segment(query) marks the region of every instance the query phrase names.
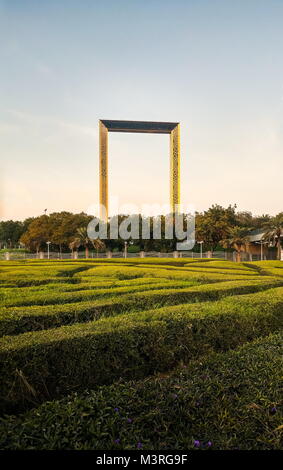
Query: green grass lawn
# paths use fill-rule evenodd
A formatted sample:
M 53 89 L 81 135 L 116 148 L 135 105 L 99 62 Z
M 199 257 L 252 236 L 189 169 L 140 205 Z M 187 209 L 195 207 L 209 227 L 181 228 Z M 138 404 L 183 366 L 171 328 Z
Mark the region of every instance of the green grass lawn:
M 277 449 L 281 447 L 280 374 L 282 367 L 283 283 L 283 262 L 233 263 L 209 259 L 132 259 L 60 261 L 0 261 L 0 374 L 1 378 L 0 397 L 0 449 L 133 449 L 139 447 L 146 449 Z

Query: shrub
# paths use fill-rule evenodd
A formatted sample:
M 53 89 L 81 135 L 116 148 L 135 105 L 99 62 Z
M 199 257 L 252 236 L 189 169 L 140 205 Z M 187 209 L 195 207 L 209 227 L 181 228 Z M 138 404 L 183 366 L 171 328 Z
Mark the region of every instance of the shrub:
M 23 415 L 6 417 L 1 420 L 0 449 L 65 449 L 81 450 L 91 449 L 106 450 L 137 449 L 137 443 L 141 442 L 143 450 L 183 450 L 220 449 L 229 450 L 242 449 L 246 450 L 281 449 L 282 415 L 280 407 L 281 398 L 282 335 L 278 334 L 262 339 L 225 354 L 213 354 L 167 375 L 162 374 L 143 381 L 116 384 L 81 394 L 74 394 L 60 401 L 48 402 L 38 408 Z
M 0 336 L 22 333 L 26 331 L 39 330 L 74 323 L 91 321 L 105 316 L 114 315 L 136 310 L 142 311 L 149 308 L 178 304 L 188 302 L 215 301 L 223 297 L 262 291 L 282 284 L 281 281 L 271 279 L 265 280 L 233 281 L 188 287 L 168 288 L 168 283 L 144 286 L 138 285 L 134 287 L 128 286 L 120 288 L 97 289 L 90 291 L 81 291 L 61 293 L 48 293 L 37 296 L 31 295 L 29 300 L 19 298 L 18 301 L 12 300 L 12 304 L 20 303 L 21 307 L 4 308 L 0 315 Z
M 177 307 L 164 311 L 127 315 L 91 322 L 37 332 L 26 333 L 15 337 L 4 337 L 0 342 L 0 361 L 2 369 L 1 404 L 2 412 L 29 403 L 34 404 L 46 399 L 63 395 L 72 391 L 95 387 L 101 384 L 108 384 L 121 377 L 125 379 L 137 379 L 156 372 L 170 369 L 181 360 L 188 361 L 214 350 L 226 350 L 262 335 L 266 335 L 282 327 L 282 288 L 271 291 L 255 294 L 260 296 L 258 302 L 249 298 L 246 303 L 241 296 L 223 300 L 214 305 L 203 306 L 199 313 L 197 307 L 191 310 L 185 306 Z

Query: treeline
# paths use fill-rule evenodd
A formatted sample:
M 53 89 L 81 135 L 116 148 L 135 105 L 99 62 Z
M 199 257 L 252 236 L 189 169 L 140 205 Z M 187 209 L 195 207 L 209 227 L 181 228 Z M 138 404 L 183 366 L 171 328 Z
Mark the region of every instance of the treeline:
M 50 249 L 62 252 L 76 249 L 83 247 L 87 250 L 91 248 L 102 250 L 120 251 L 124 249 L 124 240 L 120 239 L 114 240 L 105 240 L 104 243 L 96 244 L 89 240 L 86 229 L 93 217 L 84 213 L 75 214 L 68 212 L 56 212 L 49 215 L 44 215 L 34 218 L 29 218 L 23 221 L 16 221 L 10 220 L 0 222 L 0 248 L 10 249 L 24 247 L 34 252 L 47 249 L 47 242 L 51 242 Z M 233 246 L 237 243 L 244 243 L 248 233 L 257 229 L 262 229 L 269 233 L 274 232 L 273 237 L 276 245 L 276 234 L 280 244 L 283 222 L 283 211 L 274 218 L 267 214 L 256 216 L 249 212 L 236 212 L 236 205 L 230 205 L 226 208 L 216 204 L 203 212 L 196 213 L 196 241 L 203 241 L 203 250 L 209 250 L 213 251 L 225 247 Z M 133 251 L 141 250 L 166 252 L 175 250 L 176 239 L 166 241 L 164 231 L 164 217 L 162 217 L 162 240 L 147 239 L 129 240 L 129 249 Z M 119 215 L 119 223 L 127 216 Z M 198 243 L 194 250 L 200 249 Z
M 78 229 L 82 227 L 86 228 L 88 223 L 94 218 L 84 213 L 76 214 L 63 211 L 61 212 L 55 212 L 48 215 L 43 215 L 33 218 L 29 218 L 23 221 L 15 221 L 11 220 L 0 222 L 0 240 L 1 248 L 13 249 L 14 248 L 25 247 L 32 251 L 38 251 L 42 249 L 46 249 L 47 242 L 51 242 L 51 248 L 61 251 L 69 250 L 69 245 L 76 238 Z

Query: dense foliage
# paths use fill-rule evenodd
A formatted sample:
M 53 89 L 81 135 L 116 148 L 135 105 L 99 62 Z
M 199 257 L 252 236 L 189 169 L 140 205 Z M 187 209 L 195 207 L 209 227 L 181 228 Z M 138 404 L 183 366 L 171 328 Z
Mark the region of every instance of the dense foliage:
M 156 450 L 171 449 L 282 449 L 282 399 L 281 392 L 282 378 L 280 373 L 282 364 L 282 335 L 275 334 L 244 346 L 235 351 L 222 354 L 213 354 L 206 358 L 193 362 L 188 367 L 184 366 L 169 374 L 159 374 L 149 380 L 124 383 L 101 387 L 93 391 L 72 395 L 60 401 L 49 402 L 34 410 L 23 415 L 4 418 L 0 423 L 0 449 L 117 449 L 152 449 Z
M 46 242 L 51 241 L 51 250 L 66 251 L 84 247 L 87 253 L 92 244 L 83 233 L 92 217 L 84 213 L 74 214 L 67 212 L 60 212 L 27 219 L 23 222 L 17 221 L 0 221 L 0 249 L 4 247 L 9 249 L 23 245 L 32 251 L 47 250 Z M 222 249 L 224 240 L 227 248 L 237 248 L 233 241 L 237 232 L 237 242 L 244 243 L 247 235 L 251 230 L 260 229 L 266 231 L 270 241 L 277 245 L 279 254 L 278 234 L 283 232 L 283 212 L 272 218 L 268 215 L 254 216 L 249 212 L 236 212 L 236 206 L 229 206 L 225 208 L 216 204 L 206 211 L 196 213 L 196 240 L 204 242 L 203 250 L 213 250 Z M 176 239 L 170 240 L 165 239 L 165 220 L 162 216 L 162 240 L 149 239 L 145 241 L 141 238 L 132 241 L 133 245 L 129 245 L 129 250 L 134 252 L 139 250 L 165 252 L 174 251 L 176 244 Z M 103 250 L 120 251 L 124 249 L 124 240 L 119 238 L 115 240 L 107 240 L 104 245 L 94 246 L 95 250 Z M 119 223 L 127 216 L 119 215 Z M 196 243 L 195 250 L 199 250 L 199 245 Z M 150 218 L 152 232 L 153 218 Z
M 280 399 L 279 395 L 281 348 L 278 332 L 282 330 L 283 292 L 283 269 L 280 261 L 237 264 L 209 259 L 200 260 L 137 258 L 127 260 L 115 259 L 105 260 L 0 262 L 0 296 L 2 307 L 0 318 L 0 374 L 1 378 L 0 407 L 3 417 L 0 421 L 0 448 L 21 449 L 120 449 L 171 449 L 210 448 L 280 449 Z

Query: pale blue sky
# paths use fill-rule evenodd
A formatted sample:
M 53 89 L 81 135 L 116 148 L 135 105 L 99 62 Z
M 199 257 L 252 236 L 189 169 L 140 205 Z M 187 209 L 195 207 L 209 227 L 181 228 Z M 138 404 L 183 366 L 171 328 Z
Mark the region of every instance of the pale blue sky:
M 142 1 L 110 0 L 106 1 L 88 0 L 0 0 L 0 90 L 1 218 L 22 218 L 41 214 L 46 207 L 49 212 L 62 210 L 85 211 L 98 201 L 98 119 L 114 119 L 176 121 L 181 122 L 181 199 L 184 204 L 194 204 L 197 210 L 204 210 L 214 203 L 226 205 L 235 202 L 240 210 L 274 214 L 282 210 L 283 130 L 282 120 L 283 114 L 283 0 L 150 0 Z M 169 191 L 169 137 L 160 135 L 110 134 L 110 194 L 119 197 L 121 203 L 167 203 Z

